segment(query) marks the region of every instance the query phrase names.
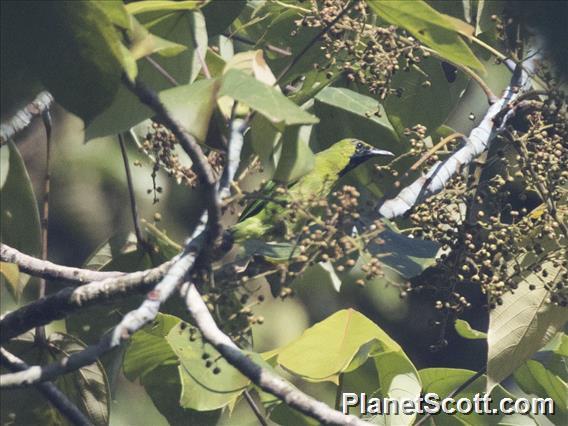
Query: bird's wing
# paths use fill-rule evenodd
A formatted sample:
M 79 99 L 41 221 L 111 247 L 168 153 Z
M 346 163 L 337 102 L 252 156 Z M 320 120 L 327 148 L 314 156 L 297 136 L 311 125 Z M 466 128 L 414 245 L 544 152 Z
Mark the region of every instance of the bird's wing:
M 239 218 L 239 222 L 256 215 L 265 207 L 267 203 L 267 199 L 258 199 L 248 204 L 242 212 Z M 273 180 L 269 180 L 260 191 L 265 197 L 270 198 L 274 196 L 275 189 L 277 185 Z

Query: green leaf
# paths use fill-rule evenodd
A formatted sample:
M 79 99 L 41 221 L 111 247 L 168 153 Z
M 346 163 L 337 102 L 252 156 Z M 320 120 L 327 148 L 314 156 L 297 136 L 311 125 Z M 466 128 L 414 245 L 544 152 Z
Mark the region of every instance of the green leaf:
M 209 411 L 199 411 L 185 408 L 180 405 L 180 397 L 182 390 L 178 368 L 176 365 L 160 365 L 148 372 L 140 381 L 156 407 L 167 420 L 170 425 L 216 425 L 221 414 L 221 410 Z
M 124 4 L 121 0 L 107 0 L 103 1 L 95 1 L 94 5 L 100 8 L 113 24 L 123 29 L 127 30 L 131 30 L 131 22 L 130 17 Z
M 318 141 L 322 147 L 326 147 L 345 137 L 353 137 L 361 139 L 380 148 L 400 152 L 402 147 L 395 131 L 383 111 L 378 101 L 370 97 L 345 88 L 326 87 L 317 94 L 314 110 L 321 121 L 316 127 Z M 373 114 L 380 109 L 382 115 L 379 117 Z
M 490 321 L 487 340 L 488 344 L 488 353 L 487 372 L 488 378 L 487 389 L 488 393 L 496 385 L 512 373 L 550 340 L 561 330 L 568 320 L 568 314 L 565 308 L 548 303 L 549 292 L 540 278 L 536 273 L 530 273 L 519 286 L 515 293 L 507 293 L 502 296 L 503 304 L 490 311 Z M 558 269 L 550 262 L 546 262 L 541 268 L 547 269 L 551 277 L 559 277 Z M 533 285 L 536 289 L 530 290 L 529 285 Z
M 66 318 L 67 331 L 77 336 L 89 344 L 94 344 L 100 339 L 101 335 L 111 329 L 130 311 L 137 308 L 145 297 L 141 294 L 118 300 L 110 304 L 92 306 L 81 310 Z M 143 251 L 137 250 L 135 244 L 127 241 L 117 253 L 116 248 L 121 238 L 111 239 L 100 247 L 90 258 L 88 262 L 91 266 L 102 265 L 102 270 L 128 272 L 133 272 L 147 269 L 153 266 L 149 255 Z M 108 261 L 109 251 L 113 258 Z
M 294 126 L 286 128 L 279 142 L 281 145 L 281 149 L 275 172 L 273 178 L 276 182 L 287 183 L 294 182 L 306 174 L 313 170 L 315 161 L 314 154 L 310 148 L 309 141 L 313 126 Z
M 111 397 L 109 383 L 101 362 L 99 361 L 82 368 L 70 374 L 63 376 L 57 381 L 61 390 L 80 408 L 95 425 L 105 425 L 109 423 L 109 417 Z M 55 353 L 59 357 L 69 356 L 75 353 L 83 351 L 86 347 L 86 345 L 71 335 L 60 333 L 54 333 L 49 336 L 49 342 L 52 353 Z
M 530 394 L 534 394 L 542 398 L 553 398 L 555 409 L 558 409 L 565 419 L 568 414 L 568 384 L 559 377 L 547 369 L 539 362 L 533 360 L 529 360 L 522 366 L 515 371 L 514 376 L 517 383 L 523 391 Z
M 20 277 L 20 273 L 18 265 L 16 264 L 4 262 L 0 262 L 0 278 L 2 278 L 1 282 L 6 283 L 9 290 L 15 300 L 19 300 L 23 289 L 22 289 Z
M 232 69 L 225 74 L 219 96 L 228 96 L 245 104 L 258 112 L 270 120 L 270 123 L 282 131 L 284 126 L 316 123 L 318 119 L 300 108 L 273 87 L 268 86 L 260 82 L 254 78 L 239 70 Z
M 209 411 L 224 407 L 234 401 L 249 384 L 249 380 L 224 360 L 214 348 L 204 344 L 196 329 L 176 317 L 170 315 L 160 314 L 153 323 L 134 334 L 125 356 L 124 365 L 125 373 L 130 380 L 140 377 L 144 385 L 151 385 L 145 378 L 154 370 L 165 365 L 177 365 L 178 375 L 176 382 L 181 384 L 181 394 L 179 398 L 181 407 L 202 411 Z
M 110 105 L 118 89 L 123 69 L 128 69 L 128 58 L 125 58 L 119 34 L 106 13 L 93 0 L 79 2 L 28 2 L 11 4 L 3 8 L 3 14 L 8 12 L 10 25 L 17 34 L 17 43 L 28 64 L 51 93 L 60 105 L 83 119 L 87 125 L 106 108 Z
M 487 339 L 487 333 L 483 332 L 473 329 L 467 321 L 459 319 L 456 319 L 454 324 L 456 332 L 462 337 L 466 339 L 470 339 L 474 340 L 477 339 Z
M 138 1 L 127 4 L 126 8 L 129 13 L 134 15 L 151 12 L 161 12 L 178 11 L 195 10 L 200 8 L 209 1 L 205 0 L 191 0 L 179 1 L 157 0 L 147 0 L 143 1 Z
M 415 367 L 402 350 L 397 351 L 379 353 L 374 359 L 379 378 L 380 388 L 380 393 L 384 397 L 400 400 L 416 400 L 420 395 L 422 387 L 418 373 Z M 407 415 L 401 414 L 386 416 L 385 421 L 386 425 L 411 425 L 416 415 Z
M 39 213 L 31 182 L 23 161 L 14 143 L 10 141 L 0 148 L 0 155 L 3 177 L 0 188 L 0 241 L 26 254 L 33 256 L 39 256 L 41 244 L 40 235 L 41 235 Z M 17 301 L 29 279 L 27 276 L 21 276 L 16 287 L 10 287 Z M 14 276 L 13 272 L 10 276 Z
M 470 370 L 449 368 L 428 368 L 419 371 L 423 387 L 422 394 L 435 393 L 441 398 L 445 398 L 466 382 L 476 373 Z M 435 416 L 435 424 L 440 426 L 451 425 L 531 425 L 536 426 L 537 424 L 530 416 L 526 415 L 513 414 L 507 415 L 497 412 L 498 413 L 484 415 L 475 413 L 465 414 L 456 413 L 451 415 L 440 413 Z M 465 390 L 454 396 L 455 401 L 464 398 L 472 400 L 476 394 L 483 395 L 485 391 L 487 378 L 483 375 L 470 384 Z M 491 395 L 490 409 L 497 409 L 499 402 L 504 398 L 510 398 L 514 400 L 514 396 L 500 385 L 497 385 Z M 455 403 L 449 406 L 455 409 Z
M 203 7 L 202 11 L 205 17 L 207 24 L 207 30 L 209 37 L 212 37 L 220 34 L 229 27 L 232 22 L 240 15 L 246 4 L 246 0 L 233 0 L 229 1 L 223 0 L 211 0 Z
M 198 75 L 201 67 L 197 52 L 192 41 L 197 39 L 197 44 L 204 55 L 207 42 L 207 36 L 203 15 L 198 11 L 190 11 L 183 10 L 171 12 L 164 16 L 156 17 L 154 12 L 137 16 L 141 23 L 151 32 L 153 37 L 160 37 L 170 42 L 185 46 L 186 50 L 174 56 L 158 56 L 152 57 L 160 66 L 182 86 L 190 84 Z M 132 94 L 125 88 L 121 86 L 111 106 L 107 109 L 88 126 L 85 131 L 85 140 L 121 133 L 153 115 L 153 111 L 144 105 Z M 159 92 L 165 89 L 172 89 L 172 84 L 166 78 L 147 61 L 141 61 L 138 65 L 140 79 L 155 91 Z
M 216 105 L 216 97 L 220 84 L 217 79 L 212 79 L 208 80 L 201 80 L 188 85 L 166 90 L 160 93 L 160 98 L 172 114 L 173 117 L 179 122 L 200 142 L 204 142 L 206 138 L 209 124 L 213 111 Z
M 418 123 L 427 127 L 429 133 L 433 132 L 445 122 L 448 116 L 457 104 L 463 91 L 467 85 L 467 79 L 462 73 L 458 73 L 457 78 L 454 82 L 448 83 L 439 61 L 431 58 L 425 58 L 420 64 L 420 68 L 426 75 L 414 70 L 407 73 L 397 73 L 393 79 L 393 86 L 402 89 L 401 97 L 391 95 L 386 99 L 384 106 L 389 119 L 399 136 L 403 138 L 405 128 L 410 128 Z M 431 85 L 423 86 L 424 81 L 430 81 Z
M 283 367 L 306 380 L 313 381 L 337 381 L 337 376 L 343 372 L 350 371 L 362 364 L 371 354 L 379 352 L 402 352 L 400 346 L 375 324 L 363 315 L 356 311 L 350 309 L 338 311 L 323 321 L 316 324 L 305 331 L 301 337 L 279 350 L 277 361 Z
M 410 2 L 406 1 L 395 2 L 386 0 L 367 0 L 370 7 L 379 17 L 392 24 L 402 27 L 427 46 L 435 50 L 442 56 L 452 62 L 469 67 L 481 73 L 485 73 L 485 69 L 447 19 L 424 1 L 420 0 Z
M 181 320 L 175 316 L 163 314 L 159 314 L 154 322 L 144 327 L 133 335 L 130 340 L 124 357 L 123 364 L 124 373 L 129 380 L 133 381 L 139 378 L 142 379 L 149 373 L 158 367 L 166 365 L 178 365 L 178 360 L 176 354 L 169 345 L 165 342 L 165 338 L 171 330 L 179 324 Z
M 130 51 L 133 57 L 137 60 L 155 53 L 165 57 L 174 56 L 188 49 L 187 46 L 173 42 L 152 34 L 132 16 L 132 30 L 130 47 Z

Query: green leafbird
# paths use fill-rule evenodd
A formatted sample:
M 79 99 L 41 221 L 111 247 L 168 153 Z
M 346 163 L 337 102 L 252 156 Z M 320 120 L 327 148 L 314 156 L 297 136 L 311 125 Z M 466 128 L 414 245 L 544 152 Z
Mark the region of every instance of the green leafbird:
M 263 239 L 281 229 L 285 219 L 284 215 L 286 208 L 283 204 L 291 200 L 299 202 L 309 201 L 315 197 L 327 196 L 341 176 L 370 159 L 377 156 L 393 156 L 391 152 L 374 148 L 370 145 L 357 139 L 349 138 L 341 140 L 325 150 L 316 154 L 314 167 L 312 171 L 302 177 L 290 186 L 287 192 L 279 196 L 275 191 L 277 184 L 271 180 L 264 189 L 267 196 L 272 198 L 276 202 L 266 201 L 261 201 L 254 203 L 242 213 L 238 223 L 230 228 L 230 232 L 235 242 L 241 242 L 250 239 Z

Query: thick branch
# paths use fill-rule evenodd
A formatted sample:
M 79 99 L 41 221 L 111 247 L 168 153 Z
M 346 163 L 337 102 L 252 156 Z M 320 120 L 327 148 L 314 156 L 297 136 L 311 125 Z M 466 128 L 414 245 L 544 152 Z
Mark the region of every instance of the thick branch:
M 358 425 L 370 425 L 354 416 L 345 415 L 331 408 L 324 403 L 305 394 L 280 377 L 256 364 L 241 351 L 232 340 L 219 329 L 197 289 L 194 284 L 189 284 L 185 298 L 188 310 L 202 334 L 203 338 L 216 348 L 227 361 L 263 390 L 274 395 L 291 407 L 325 424 Z
M 21 110 L 16 113 L 16 115 L 6 122 L 0 125 L 0 146 L 5 144 L 10 139 L 14 137 L 29 126 L 34 118 L 39 116 L 49 109 L 54 100 L 51 94 L 47 90 L 39 93 L 33 101 Z
M 129 312 L 115 328 L 101 339 L 98 344 L 89 346 L 82 351 L 63 358 L 56 362 L 43 366 L 32 366 L 25 370 L 0 376 L 0 388 L 10 388 L 21 387 L 52 380 L 60 376 L 96 362 L 103 354 L 118 346 L 135 332 L 154 319 L 157 315 L 161 305 L 183 281 L 184 278 L 194 265 L 198 250 L 196 245 L 192 245 L 189 250 L 175 257 L 174 262 L 160 282 L 148 293 L 146 298 L 139 308 Z M 7 338 L 2 331 L 2 339 Z M 82 296 L 89 297 L 88 293 Z
M 37 390 L 65 417 L 74 425 L 91 425 L 91 423 L 87 417 L 69 400 L 65 394 L 58 389 L 56 385 L 50 382 L 41 383 L 36 386 Z M 25 362 L 4 349 L 0 347 L 0 358 L 1 364 L 11 371 L 20 371 L 28 369 L 29 367 Z
M 181 146 L 191 159 L 193 166 L 203 185 L 204 185 L 208 218 L 208 240 L 212 242 L 206 249 L 209 250 L 209 246 L 214 246 L 221 236 L 222 230 L 220 221 L 221 217 L 221 210 L 216 191 L 216 182 L 214 174 L 208 161 L 195 138 L 186 131 L 181 124 L 177 122 L 161 102 L 156 93 L 148 88 L 139 79 L 134 82 L 125 77 L 123 81 L 127 88 L 137 96 L 140 101 L 152 109 L 162 123 L 173 132 Z
M 128 275 L 122 272 L 110 271 L 98 271 L 58 265 L 48 261 L 44 261 L 34 257 L 25 254 L 7 245 L 0 243 L 0 260 L 4 262 L 13 263 L 17 264 L 21 271 L 31 275 L 53 280 L 61 280 L 73 283 L 81 284 L 93 281 L 99 281 L 110 278 L 114 278 Z
M 111 272 L 98 274 L 113 274 L 102 281 L 95 281 L 76 288 L 65 288 L 58 292 L 31 303 L 5 315 L 0 322 L 0 341 L 3 343 L 35 327 L 45 325 L 55 320 L 61 319 L 84 307 L 136 293 L 141 293 L 148 290 L 165 275 L 172 262 L 171 261 L 152 269 L 126 274 Z M 61 270 L 72 269 L 81 273 L 94 272 L 75 268 L 68 268 L 31 258 L 35 261 L 50 264 L 55 273 Z M 16 262 L 22 270 L 27 271 L 19 265 L 21 263 Z M 49 278 L 57 275 L 45 275 Z M 2 249 L 7 248 L 11 250 L 8 246 L 3 246 Z M 117 278 L 116 274 L 120 274 Z
M 509 103 L 516 98 L 522 89 L 530 86 L 530 77 L 521 67 L 517 66 L 510 83 L 500 99 L 492 104 L 478 126 L 472 130 L 465 145 L 443 162 L 436 162 L 425 176 L 421 177 L 404 189 L 394 198 L 383 202 L 378 208 L 378 212 L 381 216 L 391 219 L 403 215 L 415 205 L 429 196 L 441 191 L 449 180 L 465 166 L 469 164 L 482 153 L 488 149 L 490 142 L 505 125 L 505 121 L 498 126 L 494 121 L 504 108 L 508 107 Z M 531 70 L 535 67 L 536 56 L 525 67 Z

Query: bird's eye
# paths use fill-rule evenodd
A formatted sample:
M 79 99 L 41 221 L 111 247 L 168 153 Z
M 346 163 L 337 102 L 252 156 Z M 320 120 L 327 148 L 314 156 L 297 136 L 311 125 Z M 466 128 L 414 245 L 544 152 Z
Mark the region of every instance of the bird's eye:
M 363 149 L 363 145 L 360 141 L 358 144 L 357 142 L 356 149 L 359 150 Z

